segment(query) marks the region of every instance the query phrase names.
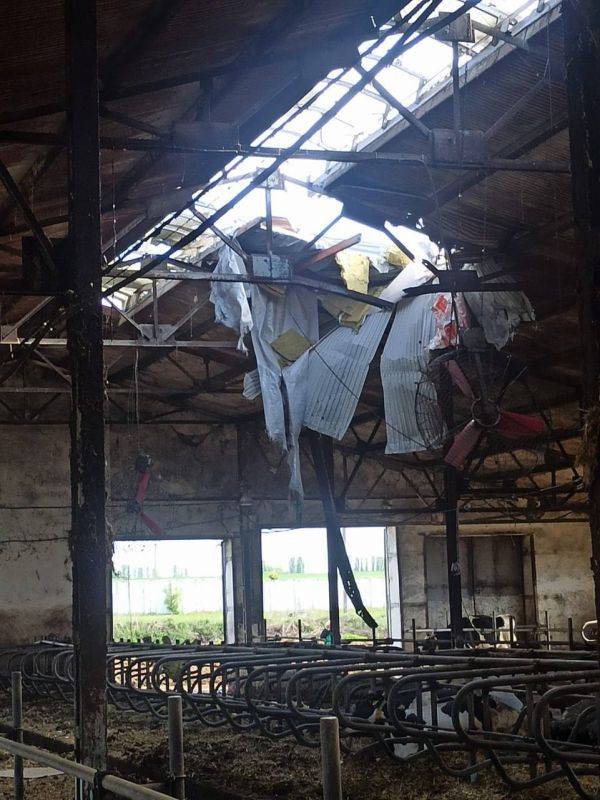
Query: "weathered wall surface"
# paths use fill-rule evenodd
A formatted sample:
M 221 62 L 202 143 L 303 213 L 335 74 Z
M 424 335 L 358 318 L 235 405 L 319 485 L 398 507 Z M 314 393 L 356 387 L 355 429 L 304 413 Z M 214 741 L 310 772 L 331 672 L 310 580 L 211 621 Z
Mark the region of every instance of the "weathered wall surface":
M 238 429 L 232 425 L 165 425 L 139 426 L 113 425 L 107 434 L 107 513 L 115 538 L 141 538 L 150 535 L 146 525 L 127 508 L 138 487 L 134 461 L 139 452 L 148 453 L 154 461 L 144 507 L 170 538 L 198 537 L 237 538 L 240 525 L 239 501 L 243 496 L 253 502 L 259 527 L 324 524 L 309 461 L 303 462 L 307 497 L 301 518 L 288 496 L 286 471 L 281 457 L 267 440 L 259 424 Z M 4 445 L 0 453 L 0 644 L 26 641 L 47 634 L 67 635 L 71 625 L 71 592 L 68 536 L 70 521 L 69 433 L 66 426 L 33 426 L 5 427 L 1 432 Z M 378 464 L 375 469 L 364 469 L 348 492 L 349 498 L 364 497 L 380 471 Z M 397 478 L 392 474 L 379 481 L 370 496 L 374 504 L 399 492 Z M 336 457 L 336 468 L 342 475 L 341 457 Z
M 69 632 L 71 611 L 71 574 L 68 541 L 70 510 L 67 505 L 69 481 L 68 462 L 68 440 L 66 432 L 51 428 L 11 428 L 3 432 L 3 447 L 0 456 L 0 644 L 24 641 L 52 632 L 62 635 Z
M 555 638 L 566 638 L 567 619 L 572 616 L 576 638 L 579 638 L 582 623 L 595 617 L 592 579 L 590 565 L 591 548 L 587 524 L 555 524 L 533 523 L 513 525 L 469 525 L 464 531 L 464 536 L 523 536 L 524 573 L 523 578 L 524 600 L 524 618 L 517 618 L 518 623 L 532 623 L 537 619 L 544 624 L 544 612 L 548 612 L 550 626 L 563 629 Z M 432 576 L 432 564 L 427 564 L 425 541 L 427 536 L 439 536 L 440 528 L 408 525 L 398 527 L 404 633 L 406 637 L 410 636 L 411 619 L 415 619 L 417 627 L 429 627 L 440 622 L 430 619 L 428 598 L 436 586 L 428 585 L 428 580 L 436 585 L 443 576 Z M 526 567 L 531 548 L 533 555 L 533 572 Z
M 324 524 L 311 462 L 303 456 L 305 499 L 301 514 L 288 497 L 286 467 L 258 424 L 239 429 L 232 425 L 200 425 L 112 426 L 107 436 L 108 516 L 115 536 L 125 538 L 149 536 L 146 526 L 128 508 L 128 501 L 135 495 L 137 480 L 134 463 L 138 452 L 148 453 L 154 461 L 144 509 L 163 527 L 166 536 L 176 538 L 193 537 L 238 538 L 240 526 L 240 499 L 251 501 L 258 528 Z M 69 439 L 67 427 L 58 426 L 4 427 L 0 460 L 0 644 L 28 640 L 47 633 L 66 634 L 70 628 L 71 591 L 68 534 L 70 524 Z M 587 525 L 552 525 L 534 524 L 527 526 L 468 526 L 467 533 L 533 534 L 536 568 L 535 605 L 538 613 L 549 612 L 551 623 L 561 624 L 572 615 L 577 631 L 583 621 L 594 616 Z M 412 523 L 399 526 L 398 546 L 405 626 L 414 616 L 419 626 L 428 626 L 424 535 L 437 529 Z M 363 508 L 406 505 L 413 492 L 396 472 L 383 472 L 376 462 L 365 462 L 348 492 L 348 504 L 365 497 Z M 386 518 L 341 514 L 344 524 L 385 524 Z M 346 465 L 338 452 L 334 458 L 337 487 L 352 468 L 353 460 Z
M 564 620 L 569 616 L 573 617 L 575 631 L 578 635 L 584 622 L 595 617 L 592 577 L 590 562 L 591 549 L 588 525 L 572 525 L 566 526 L 550 526 L 542 533 L 536 532 L 534 539 L 538 608 L 541 616 L 547 610 L 551 627 L 555 624 L 564 624 Z

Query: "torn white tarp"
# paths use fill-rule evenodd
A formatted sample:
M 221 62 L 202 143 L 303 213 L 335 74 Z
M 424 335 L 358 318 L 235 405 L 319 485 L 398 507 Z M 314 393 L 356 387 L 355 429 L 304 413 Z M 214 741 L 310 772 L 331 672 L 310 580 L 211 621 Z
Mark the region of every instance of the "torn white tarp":
M 295 331 L 310 342 L 316 342 L 318 338 L 318 300 L 314 293 L 305 289 L 296 287 L 288 287 L 283 294 L 270 292 L 258 286 L 252 286 L 251 296 L 252 302 L 252 317 L 254 324 L 251 331 L 253 346 L 257 362 L 267 433 L 271 439 L 278 442 L 283 449 L 287 449 L 284 403 L 282 392 L 282 368 L 278 353 L 271 347 L 271 343 L 288 331 Z
M 290 487 L 295 493 L 302 494 L 298 442 L 302 427 L 306 427 L 339 440 L 343 438 L 353 418 L 370 366 L 390 320 L 391 312 L 374 311 L 367 316 L 360 330 L 343 327 L 337 328 L 302 355 L 295 363 L 282 371 L 288 400 L 288 460 L 291 474 Z M 432 273 L 419 263 L 410 263 L 384 291 L 388 300 L 395 302 L 401 297 L 405 288 L 422 284 L 432 279 Z
M 503 348 L 513 336 L 516 329 L 521 322 L 535 322 L 535 314 L 528 297 L 520 290 L 498 292 L 477 292 L 465 293 L 465 298 L 472 312 L 483 329 L 486 340 L 498 349 Z M 476 270 L 482 279 L 499 272 L 504 268 L 493 259 L 489 259 L 471 268 Z M 489 282 L 509 283 L 513 280 L 505 274 L 496 278 L 492 278 Z
M 288 465 L 290 473 L 290 480 L 289 485 L 291 492 L 299 497 L 303 497 L 303 491 L 300 462 L 299 438 L 304 423 L 309 375 L 310 349 L 292 364 L 283 370 L 283 381 L 287 399 L 288 421 Z
M 400 300 L 382 355 L 380 367 L 383 390 L 387 438 L 386 453 L 404 453 L 425 450 L 428 446 L 423 441 L 417 424 L 416 411 L 417 388 L 426 369 L 429 358 L 429 344 L 434 334 L 436 323 L 432 308 L 433 295 L 425 295 Z M 432 402 L 437 403 L 434 391 Z
M 407 265 L 383 290 L 380 294 L 378 298 L 391 302 L 396 303 L 404 296 L 404 289 L 415 286 L 419 286 L 432 280 L 434 276 L 432 272 L 422 263 L 418 261 L 414 261 Z
M 239 335 L 238 349 L 247 352 L 243 340 L 244 335 L 252 329 L 253 323 L 246 291 L 245 284 L 241 282 L 211 282 L 210 301 L 215 305 L 215 321 L 237 331 Z M 246 275 L 245 265 L 241 257 L 225 245 L 220 251 L 214 274 L 227 274 Z
M 303 423 L 311 429 L 339 440 L 344 436 L 355 412 L 371 361 L 383 336 L 391 314 L 388 310 L 369 315 L 358 332 L 345 328 L 337 328 L 309 351 L 308 378 L 306 406 Z

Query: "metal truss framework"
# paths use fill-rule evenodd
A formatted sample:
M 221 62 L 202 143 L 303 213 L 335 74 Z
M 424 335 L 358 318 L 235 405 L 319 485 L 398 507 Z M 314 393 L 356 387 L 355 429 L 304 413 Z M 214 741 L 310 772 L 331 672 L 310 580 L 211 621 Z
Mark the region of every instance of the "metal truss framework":
M 207 216 L 198 211 L 199 200 L 211 189 L 227 181 L 245 160 L 251 162 L 259 156 L 268 156 L 272 162 L 265 167 L 259 166 L 250 171 L 250 186 L 263 185 L 277 166 L 285 164 L 288 159 L 312 157 L 328 161 L 353 162 L 380 157 L 364 148 L 332 153 L 325 148 L 308 152 L 301 145 L 311 138 L 305 134 L 298 137 L 295 144 L 284 150 L 258 146 L 241 151 L 239 147 L 232 149 L 242 155 L 207 185 L 180 216 L 172 214 L 147 236 L 162 237 L 171 249 L 164 255 L 139 260 L 135 265 L 119 258 L 105 275 L 105 298 L 138 337 L 133 339 L 104 339 L 105 347 L 140 350 L 143 354 L 136 366 L 138 373 L 167 355 L 173 364 L 178 365 L 177 351 L 181 349 L 203 351 L 205 360 L 223 361 L 219 353 L 235 348 L 234 342 L 200 338 L 213 327 L 204 323 L 191 339 L 175 339 L 175 334 L 207 300 L 202 298 L 179 321 L 169 324 L 159 322 L 158 316 L 159 298 L 184 280 L 209 281 L 214 279 L 210 273 L 183 271 L 189 265 L 174 257 L 184 247 L 211 232 L 219 245 L 223 242 L 235 247 L 235 241 L 215 224 L 224 211 L 223 206 Z M 389 92 L 375 75 L 388 64 L 418 80 L 418 88 L 412 106 L 416 106 L 433 82 L 402 65 L 402 53 L 428 33 L 441 29 L 441 23 L 433 23 L 422 14 L 414 21 L 398 20 L 382 29 L 376 44 L 393 35 L 410 33 L 405 45 L 402 38 L 381 57 L 374 54 L 375 45 L 368 47 L 355 67 L 360 80 L 349 79 L 350 68 L 328 78 L 278 124 L 261 138 L 265 142 L 292 123 L 296 115 L 309 108 L 321 114 L 320 122 L 314 126 L 315 132 L 344 108 L 345 104 L 361 90 L 378 97 L 387 110 L 394 108 L 400 117 L 428 138 L 432 133 L 406 105 Z M 0 393 L 49 394 L 50 398 L 35 414 L 35 420 L 42 420 L 56 398 L 65 393 L 65 384 L 54 387 L 22 386 L 18 389 L 7 384 L 7 375 L 13 375 L 12 365 L 17 359 L 39 358 L 60 376 L 60 368 L 52 362 L 52 354 L 67 344 L 64 338 L 39 335 L 39 328 L 20 337 L 20 330 L 35 316 L 33 310 L 17 323 L 0 332 L 0 348 L 10 346 L 11 357 L 9 373 L 0 371 Z M 472 0 L 453 16 L 457 19 L 471 8 L 486 14 L 491 19 L 471 19 L 472 27 L 484 36 L 474 47 L 443 42 L 454 50 L 483 57 L 482 50 L 490 40 L 493 47 L 500 42 L 530 53 L 533 49 L 527 41 L 527 32 L 513 35 L 508 29 L 533 4 L 525 3 L 505 17 L 495 6 Z M 164 392 L 142 389 L 141 394 L 168 399 L 196 397 L 220 391 L 232 391 L 228 387 L 248 369 L 248 360 L 240 359 L 212 382 L 197 381 L 189 388 Z M 359 448 L 353 476 L 365 459 L 380 459 L 383 468 L 398 470 L 406 479 L 412 472 L 425 473 L 431 486 L 436 486 L 429 471 L 437 466 L 403 464 L 401 459 L 379 456 L 376 451 Z M 127 139 L 99 142 L 107 146 L 163 150 L 182 148 L 181 143 L 155 130 L 144 130 L 147 138 Z M 488 159 L 484 169 L 519 169 L 568 170 L 567 164 L 532 163 L 513 158 Z M 115 408 L 119 407 L 114 397 L 131 389 L 126 383 L 132 376 L 132 368 L 124 368 L 109 377 L 112 381 L 105 389 Z M 319 105 L 324 89 L 337 83 L 348 90 L 340 102 L 328 107 Z M 461 120 L 458 61 L 455 56 L 452 67 L 456 125 Z M 48 253 L 47 266 L 51 268 L 51 246 L 45 239 L 42 226 L 28 210 L 33 232 Z M 0 179 L 7 185 L 15 202 L 26 208 L 26 201 L 6 171 L 0 170 Z M 153 324 L 139 324 L 134 317 L 150 304 L 153 306 Z M 530 23 L 553 11 L 556 3 L 538 3 Z M 512 109 L 492 126 L 486 137 L 510 120 L 516 111 Z M 4 132 L 0 134 L 5 140 L 27 138 L 19 132 Z M 53 309 L 53 302 L 46 297 L 35 310 Z M 543 79 L 524 95 L 522 103 L 540 89 Z M 3 399 L 1 403 L 15 421 L 20 417 Z M 58 147 L 62 145 L 60 134 L 51 141 L 46 137 L 45 143 Z M 323 283 L 303 278 L 304 283 L 323 290 Z M 439 0 L 431 0 L 426 10 L 430 17 Z M 482 164 L 463 164 L 460 168 L 481 170 Z M 327 291 L 347 294 L 344 289 L 328 285 Z M 236 202 L 250 190 L 246 185 L 235 197 Z M 174 415 L 188 407 L 186 402 L 175 406 Z M 211 148 L 191 146 L 189 150 L 206 152 Z M 311 244 L 317 241 L 333 223 L 329 223 Z M 405 157 L 394 153 L 383 156 L 392 159 Z M 200 252 L 215 252 L 214 244 Z M 439 503 L 439 486 L 435 487 L 434 496 Z M 129 120 L 131 129 L 138 130 L 133 120 Z M 162 264 L 170 265 L 172 269 L 163 269 Z M 116 284 L 110 278 L 118 275 Z M 106 107 L 100 113 L 108 114 Z
M 215 227 L 253 188 L 260 187 L 290 159 L 311 157 L 344 163 L 376 158 L 364 149 L 333 152 L 325 147 L 307 155 L 300 150 L 363 89 L 382 98 L 382 107 L 391 108 L 424 136 L 424 125 L 404 103 L 383 90 L 378 75 L 426 37 L 442 30 L 482 3 L 466 0 L 460 9 L 441 20 L 431 20 L 442 0 L 428 0 L 382 31 L 382 37 L 400 36 L 377 60 L 370 59 L 382 39 L 368 46 L 359 59 L 358 79 L 349 79 L 347 68 L 319 88 L 287 116 L 280 130 L 303 109 L 312 107 L 319 113 L 318 98 L 336 81 L 345 91 L 341 98 L 321 111 L 319 119 L 283 150 L 265 149 L 274 130 L 267 131 L 256 147 L 229 149 L 241 155 L 203 188 L 184 209 L 177 209 L 143 237 L 142 241 L 165 234 L 169 249 L 130 270 L 139 235 L 128 250 L 126 238 L 118 245 L 122 255 L 101 274 L 99 225 L 101 213 L 98 172 L 100 146 L 162 151 L 183 151 L 186 147 L 146 127 L 146 137 L 101 142 L 98 133 L 99 106 L 97 95 L 95 2 L 87 2 L 85 11 L 69 0 L 71 56 L 77 55 L 78 69 L 70 72 L 71 135 L 69 139 L 73 167 L 69 185 L 73 198 L 69 216 L 71 240 L 82 237 L 69 265 L 69 292 L 43 299 L 34 311 L 0 336 L 5 346 L 14 333 L 10 355 L 0 360 L 0 389 L 12 389 L 9 379 L 26 363 L 36 356 L 59 376 L 61 391 L 51 387 L 51 396 L 63 394 L 69 381 L 72 394 L 72 447 L 74 611 L 78 665 L 76 689 L 80 727 L 79 754 L 83 761 L 103 771 L 106 760 L 106 724 L 104 658 L 106 650 L 105 629 L 106 585 L 93 574 L 92 566 L 105 560 L 108 545 L 104 523 L 103 399 L 106 387 L 102 369 L 103 340 L 100 301 L 102 295 L 140 336 L 138 341 L 109 340 L 110 345 L 150 351 L 141 370 L 184 343 L 172 337 L 184 323 L 181 318 L 169 333 L 157 317 L 160 292 L 178 284 L 183 276 L 158 270 Z M 355 434 L 360 446 L 340 499 L 353 514 L 347 494 L 363 461 L 376 457 L 384 469 L 395 468 L 414 489 L 415 475 L 424 475 L 433 496 L 433 503 L 416 491 L 421 507 L 393 511 L 414 514 L 457 513 L 457 494 L 443 491 L 433 463 L 406 463 L 369 450 L 372 443 Z M 44 254 L 43 268 L 50 278 L 55 276 L 58 253 L 43 231 L 49 220 L 38 220 L 26 200 L 26 190 L 33 180 L 33 171 L 20 187 L 0 164 L 0 177 L 12 199 L 0 214 L 4 219 L 18 205 Z M 456 166 L 477 174 L 489 169 L 567 170 L 567 164 L 531 164 L 511 154 L 459 164 L 452 159 L 434 159 L 430 165 Z M 198 201 L 231 175 L 245 158 L 265 159 L 238 192 L 234 190 L 218 208 L 202 210 Z M 226 362 L 228 369 L 213 380 L 198 381 L 191 388 L 195 395 L 227 388 L 248 369 L 248 360 L 237 357 Z M 40 350 L 66 342 L 49 336 L 49 328 L 66 324 L 71 367 L 69 377 Z M 510 34 L 499 17 L 492 26 L 476 20 L 477 30 L 489 38 L 530 53 L 527 38 Z M 459 60 L 462 52 L 458 40 L 451 41 L 455 136 L 462 135 Z M 34 165 L 37 178 L 46 174 L 67 140 L 61 135 L 42 141 L 50 150 Z M 213 325 L 198 326 L 185 348 L 209 348 L 213 361 L 223 360 L 218 352 L 231 344 L 200 339 Z M 116 71 L 139 46 L 146 30 L 102 73 Z M 134 319 L 139 310 L 152 302 L 155 316 L 149 330 Z M 165 3 L 148 24 L 149 30 L 163 23 L 166 14 L 175 13 L 177 4 Z M 127 388 L 121 382 L 131 378 L 131 367 L 112 374 L 114 393 Z M 117 298 L 131 298 L 132 286 L 147 292 L 139 301 L 126 305 Z M 483 514 L 510 513 L 510 509 L 501 505 L 479 509 Z M 574 502 L 570 508 L 557 500 L 546 512 L 580 509 Z M 26 135 L 15 131 L 3 134 L 4 141 L 25 141 Z M 208 152 L 197 143 L 187 147 L 192 152 Z M 196 276 L 187 279 L 210 281 L 211 275 Z M 418 79 L 421 94 L 426 90 L 427 81 Z M 111 84 L 110 79 L 102 81 L 109 97 Z M 539 13 L 549 12 L 544 3 L 538 3 Z M 132 130 L 140 127 L 136 120 L 129 120 Z M 525 513 L 523 507 L 515 507 L 514 515 Z M 476 498 L 466 497 L 472 510 Z M 509 121 L 507 117 L 496 122 L 496 127 Z M 373 509 L 361 509 L 373 518 Z M 406 154 L 393 154 L 400 161 Z

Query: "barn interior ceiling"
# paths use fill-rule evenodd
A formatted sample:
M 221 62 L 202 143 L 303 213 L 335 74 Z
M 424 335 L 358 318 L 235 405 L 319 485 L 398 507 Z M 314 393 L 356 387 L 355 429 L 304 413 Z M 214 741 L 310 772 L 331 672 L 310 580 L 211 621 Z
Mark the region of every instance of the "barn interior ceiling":
M 23 757 L 77 777 L 76 796 L 91 800 L 106 790 L 122 797 L 186 797 L 183 722 L 237 730 L 273 739 L 260 755 L 261 772 L 282 739 L 314 749 L 320 734 L 324 798 L 341 800 L 341 766 L 366 770 L 353 753 L 402 761 L 400 781 L 431 758 L 446 775 L 471 780 L 487 769 L 513 790 L 561 780 L 586 800 L 598 771 L 598 620 L 600 616 L 600 469 L 598 292 L 600 119 L 600 9 L 594 0 L 101 0 L 24 0 L 15 14 L 4 14 L 0 67 L 0 424 L 9 444 L 1 466 L 0 691 L 11 692 L 11 724 L 1 722 L 0 752 L 14 756 L 14 795 L 23 799 Z M 199 621 L 189 641 L 116 641 L 111 598 L 114 542 L 159 540 L 171 549 L 178 534 L 219 548 L 223 642 L 205 642 L 208 624 Z M 270 575 L 262 534 L 285 527 L 299 544 L 302 525 L 321 527 L 324 572 L 300 576 L 323 579 L 327 607 L 316 635 L 270 635 L 265 611 Z M 169 745 L 151 753 L 135 746 L 117 766 L 107 704 L 168 721 Z M 23 695 L 73 701 L 73 742 L 22 730 Z M 361 543 L 369 543 L 379 522 L 383 608 L 369 596 L 342 525 L 361 525 Z M 263 795 L 292 793 L 295 776 L 288 749 L 285 778 Z M 292 555 L 282 592 L 289 602 L 302 558 Z M 176 594 L 172 572 L 163 600 L 173 617 Z M 348 601 L 361 621 L 345 639 Z M 56 760 L 25 740 L 76 757 Z M 214 796 L 190 782 L 188 796 Z M 197 748 L 217 753 L 224 737 Z
M 578 255 L 573 244 L 563 54 L 559 3 L 507 2 L 435 4 L 447 19 L 419 11 L 419 4 L 289 4 L 284 11 L 266 3 L 240 14 L 228 4 L 214 12 L 210 28 L 186 3 L 154 5 L 140 25 L 144 3 L 129 10 L 107 8 L 101 19 L 102 234 L 105 263 L 104 295 L 105 381 L 108 420 L 240 422 L 260 418 L 260 397 L 241 396 L 245 379 L 256 367 L 256 345 L 240 348 L 237 335 L 216 321 L 209 280 L 223 250 L 269 258 L 294 251 L 295 279 L 307 296 L 319 293 L 318 338 L 331 333 L 349 288 L 335 260 L 352 251 L 371 258 L 362 300 L 385 306 L 372 296 L 394 276 L 379 269 L 390 246 L 453 269 L 490 263 L 532 302 L 535 319 L 513 331 L 502 357 L 527 369 L 502 392 L 503 412 L 536 415 L 544 424 L 517 437 L 479 442 L 476 459 L 463 474 L 462 509 L 467 514 L 488 510 L 508 519 L 531 519 L 559 511 L 562 519 L 579 519 L 585 510 L 577 458 L 581 431 L 579 345 L 571 273 Z M 64 320 L 42 275 L 45 247 L 56 248 L 65 232 L 66 162 L 59 48 L 62 20 L 53 14 L 57 40 L 35 56 L 50 77 L 41 88 L 23 68 L 24 53 L 15 53 L 3 79 L 11 110 L 0 116 L 0 152 L 5 174 L 0 227 L 2 306 L 0 413 L 7 424 L 60 422 L 68 418 L 70 389 Z M 417 453 L 392 448 L 380 363 L 386 337 L 372 355 L 350 427 L 340 428 L 336 447 L 357 467 L 369 459 L 414 485 L 416 505 L 429 512 L 442 509 L 442 443 L 422 429 Z M 315 32 L 330 28 L 337 44 L 315 56 Z M 419 426 L 427 428 L 424 411 L 407 407 Z M 201 52 L 211 42 L 210 67 L 202 68 Z M 466 6 L 472 6 L 467 27 L 460 28 Z M 454 130 L 463 132 L 453 145 L 447 137 Z

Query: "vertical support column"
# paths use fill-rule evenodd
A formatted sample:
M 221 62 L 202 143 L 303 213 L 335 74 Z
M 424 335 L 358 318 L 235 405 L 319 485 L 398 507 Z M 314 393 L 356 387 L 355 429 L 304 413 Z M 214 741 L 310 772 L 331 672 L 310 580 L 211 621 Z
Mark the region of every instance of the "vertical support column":
M 236 610 L 235 593 L 233 543 L 233 539 L 224 539 L 222 543 L 222 572 L 223 594 L 224 641 L 228 644 L 234 644 L 236 641 Z
M 323 800 L 342 800 L 341 761 L 339 734 L 339 722 L 337 717 L 331 716 L 325 716 L 320 719 L 320 735 L 322 768 Z
M 427 628 L 429 624 L 429 617 L 428 612 L 425 547 L 426 537 L 418 533 L 418 529 L 409 523 L 405 525 L 399 524 L 397 528 L 397 544 L 399 556 L 401 595 L 401 608 L 403 624 L 403 639 L 412 638 L 411 621 L 414 618 L 417 628 Z
M 11 677 L 12 715 L 12 723 L 14 730 L 14 740 L 19 743 L 23 743 L 22 716 L 22 675 L 20 671 L 13 671 Z M 23 759 L 21 756 L 14 756 L 14 800 L 23 800 L 25 795 L 24 790 Z
M 387 527 L 384 531 L 384 540 L 386 592 L 386 600 L 388 631 L 388 636 L 393 639 L 401 640 L 403 636 L 402 623 L 401 590 L 398 538 L 398 531 L 396 527 Z
M 255 467 L 253 457 L 256 450 L 256 432 L 251 426 L 237 426 L 238 477 L 240 488 L 239 511 L 239 548 L 234 548 L 234 579 L 237 585 L 236 594 L 240 599 L 242 613 L 236 624 L 237 641 L 251 643 L 261 638 L 264 632 L 263 617 L 262 552 L 261 530 L 252 498 L 253 475 L 252 471 Z
M 170 695 L 168 699 L 168 731 L 169 753 L 169 770 L 172 783 L 173 796 L 179 800 L 185 800 L 185 777 L 183 731 L 183 708 L 181 695 Z
M 246 643 L 250 644 L 260 638 L 263 633 L 262 561 L 261 532 L 256 519 L 252 502 L 243 498 L 240 502 L 240 530 L 242 565 L 242 582 L 244 617 L 244 633 Z
M 105 478 L 101 285 L 100 182 L 98 112 L 98 69 L 96 0 L 65 0 L 66 22 L 69 147 L 69 234 L 66 266 L 70 292 L 67 333 L 72 379 L 71 442 L 71 469 L 72 515 L 70 545 L 73 568 L 73 634 L 75 654 L 76 759 L 98 770 L 106 770 L 106 626 L 108 545 L 105 522 Z M 85 799 L 93 796 L 92 787 L 79 785 L 78 796 Z
M 454 646 L 461 647 L 463 643 L 462 608 L 462 586 L 459 553 L 458 490 L 458 477 L 455 470 L 447 466 L 444 473 L 445 523 L 449 602 L 451 635 Z
M 567 68 L 567 84 L 574 212 L 580 242 L 579 313 L 583 359 L 583 394 L 584 406 L 594 423 L 586 426 L 587 450 L 592 456 L 589 460 L 589 513 L 592 550 L 592 569 L 595 587 L 596 616 L 600 620 L 600 428 L 597 424 L 600 399 L 600 139 L 600 84 L 597 77 L 600 72 L 600 6 L 596 0 L 564 0 L 563 13 L 565 37 L 565 61 Z

